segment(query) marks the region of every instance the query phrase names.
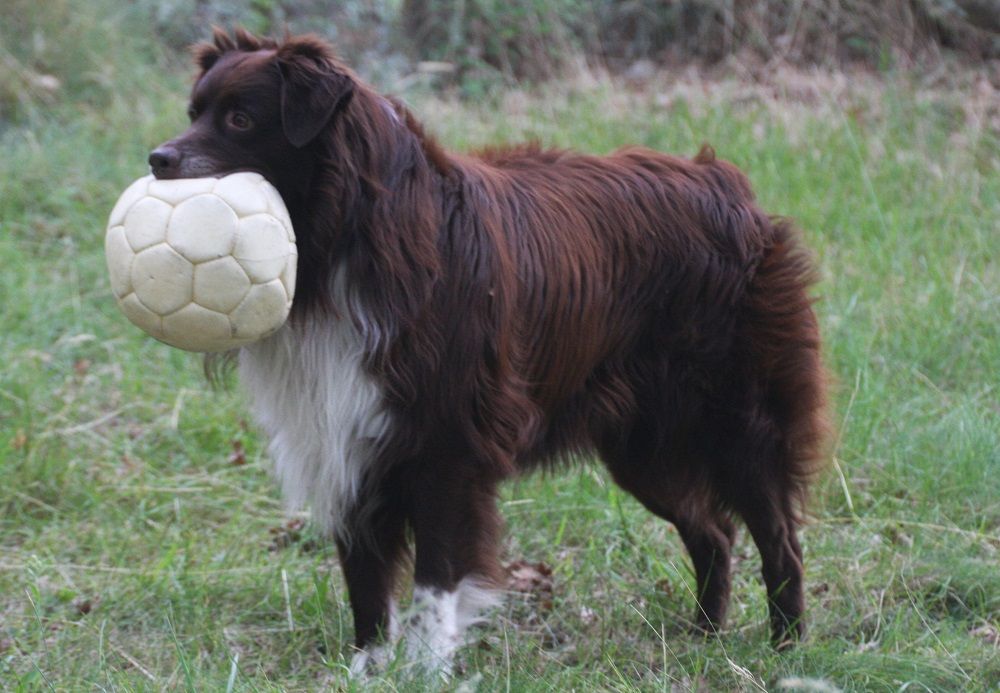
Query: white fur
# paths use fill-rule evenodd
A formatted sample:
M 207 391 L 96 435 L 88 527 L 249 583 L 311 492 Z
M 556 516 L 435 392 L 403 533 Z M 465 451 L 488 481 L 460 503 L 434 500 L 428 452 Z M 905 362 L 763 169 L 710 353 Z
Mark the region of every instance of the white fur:
M 416 586 L 413 595 L 412 614 L 407 625 L 407 652 L 410 660 L 417 663 L 430 670 L 446 670 L 450 667 L 453 654 L 460 644 L 460 633 L 457 616 L 458 598 L 457 590 L 449 592 L 438 589 Z
M 311 506 L 315 522 L 325 531 L 346 539 L 343 516 L 357 498 L 364 473 L 389 425 L 380 388 L 363 368 L 363 340 L 347 311 L 347 281 L 344 271 L 336 272 L 332 293 L 341 317 L 328 316 L 291 325 L 287 323 L 273 335 L 240 350 L 239 365 L 240 378 L 251 399 L 253 413 L 270 440 L 269 448 L 287 504 L 294 509 Z
M 476 576 L 469 576 L 460 581 L 458 588 L 457 623 L 464 638 L 464 631 L 470 626 L 486 620 L 486 612 L 499 606 L 502 600 L 502 595 L 495 589 L 487 586 L 487 582 Z
M 389 633 L 385 642 L 355 653 L 350 664 L 350 675 L 361 678 L 386 666 L 400 649 L 399 642 L 402 638 L 406 663 L 415 666 L 414 673 L 436 674 L 446 677 L 451 675 L 454 655 L 458 648 L 464 644 L 466 628 L 481 621 L 483 612 L 499 604 L 500 594 L 484 586 L 486 582 L 474 575 L 462 580 L 453 592 L 420 585 L 414 587 L 412 605 L 405 611 L 401 624 L 397 617 L 395 603 L 391 604 Z
M 454 591 L 446 591 L 419 585 L 415 586 L 411 611 L 404 627 L 409 659 L 424 669 L 450 675 L 455 651 L 465 642 L 465 632 L 469 626 L 482 620 L 482 612 L 496 605 L 500 599 L 497 593 L 483 586 L 484 582 L 473 575 L 462 580 Z

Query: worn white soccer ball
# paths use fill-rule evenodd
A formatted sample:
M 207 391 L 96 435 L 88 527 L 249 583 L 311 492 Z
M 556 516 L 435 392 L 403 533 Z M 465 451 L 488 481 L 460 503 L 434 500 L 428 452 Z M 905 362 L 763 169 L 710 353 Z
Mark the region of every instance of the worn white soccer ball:
M 259 340 L 277 330 L 285 322 L 293 301 L 297 260 L 295 238 L 288 212 L 278 192 L 258 173 L 234 173 L 221 178 L 158 180 L 151 176 L 142 177 L 126 189 L 111 212 L 104 244 L 112 288 L 118 304 L 130 321 L 160 341 L 185 350 L 204 352 L 224 351 Z

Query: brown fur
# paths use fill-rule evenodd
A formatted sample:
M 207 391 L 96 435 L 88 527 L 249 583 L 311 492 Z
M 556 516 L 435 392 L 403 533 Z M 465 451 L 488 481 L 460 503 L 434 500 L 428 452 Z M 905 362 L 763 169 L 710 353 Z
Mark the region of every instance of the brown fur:
M 368 646 L 386 622 L 388 604 L 409 526 L 416 541 L 415 572 L 418 583 L 451 589 L 466 575 L 497 576 L 495 485 L 519 471 L 597 452 L 617 482 L 657 515 L 675 524 L 692 556 L 699 588 L 698 623 L 708 630 L 722 627 L 729 595 L 730 551 L 736 517 L 744 520 L 761 552 L 776 643 L 802 633 L 802 556 L 795 534 L 807 486 L 823 458 L 825 394 L 818 328 L 808 294 L 814 271 L 791 224 L 760 211 L 745 176 L 706 147 L 692 161 L 634 147 L 601 157 L 524 145 L 461 155 L 444 151 L 405 108 L 368 88 L 316 37 L 287 37 L 281 42 L 216 32 L 213 42 L 194 51 L 201 72 L 194 88 L 192 128 L 154 152 L 151 162 L 158 176 L 216 175 L 238 169 L 259 170 L 279 189 L 291 213 L 301 247 L 294 321 L 353 319 L 364 337 L 367 368 L 384 392 L 394 423 L 367 478 L 363 499 L 338 541 L 356 620 L 356 643 Z M 329 299 L 330 275 L 338 261 L 346 263 L 355 300 L 350 316 L 337 315 Z M 244 108 L 254 116 L 253 132 L 230 132 L 220 123 L 227 108 Z

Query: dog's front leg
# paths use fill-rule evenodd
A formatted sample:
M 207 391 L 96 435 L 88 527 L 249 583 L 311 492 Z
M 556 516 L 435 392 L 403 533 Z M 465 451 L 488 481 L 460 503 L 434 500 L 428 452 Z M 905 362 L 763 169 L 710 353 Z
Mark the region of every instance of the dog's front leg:
M 337 545 L 344 578 L 347 586 L 355 625 L 355 652 L 351 664 L 351 673 L 355 676 L 363 675 L 371 665 L 383 665 L 395 635 L 395 605 L 393 601 L 393 589 L 400 561 L 405 549 L 404 518 L 397 510 L 380 508 L 362 520 L 356 519 L 348 524 L 350 530 L 338 533 Z
M 404 626 L 408 656 L 420 669 L 451 674 L 454 653 L 463 642 L 466 628 L 478 620 L 482 611 L 499 600 L 495 588 L 499 571 L 497 548 L 500 522 L 496 507 L 495 482 L 483 478 L 479 470 L 455 465 L 438 470 L 431 469 L 424 471 L 411 487 L 411 517 L 416 545 L 413 604 Z

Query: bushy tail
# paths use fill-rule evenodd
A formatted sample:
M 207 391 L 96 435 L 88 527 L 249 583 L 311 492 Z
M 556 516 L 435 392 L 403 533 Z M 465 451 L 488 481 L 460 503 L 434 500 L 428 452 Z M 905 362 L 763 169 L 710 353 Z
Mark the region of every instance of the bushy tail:
M 827 374 L 822 364 L 820 332 L 808 290 L 818 280 L 814 263 L 802 245 L 793 226 L 785 219 L 771 219 L 772 240 L 750 284 L 745 308 L 744 337 L 751 352 L 749 363 L 756 373 L 751 376 L 759 385 L 763 403 L 779 431 L 779 458 L 790 490 L 804 504 L 808 482 L 825 466 L 830 429 L 827 411 Z

